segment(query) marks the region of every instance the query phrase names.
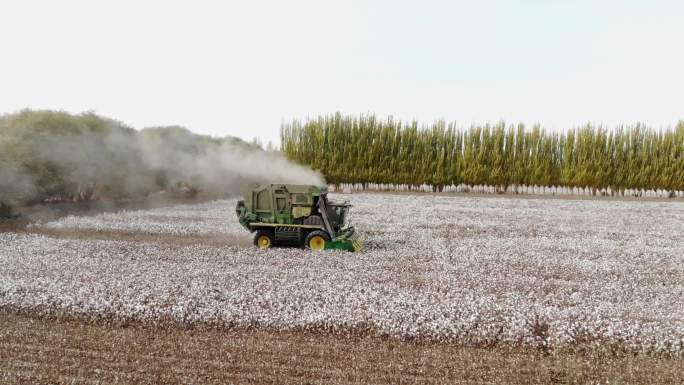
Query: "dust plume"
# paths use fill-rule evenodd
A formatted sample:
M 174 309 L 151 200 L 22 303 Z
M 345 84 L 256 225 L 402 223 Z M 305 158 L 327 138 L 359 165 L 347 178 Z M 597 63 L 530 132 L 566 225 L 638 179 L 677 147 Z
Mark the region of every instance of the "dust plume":
M 276 151 L 266 151 L 254 144 L 232 137 L 219 138 L 197 135 L 182 127 L 160 127 L 135 130 L 117 121 L 100 117 L 91 113 L 73 115 L 62 112 L 25 110 L 15 114 L 0 116 L 0 202 L 6 205 L 27 204 L 48 201 L 115 199 L 144 196 L 154 193 L 183 193 L 193 195 L 201 191 L 220 196 L 235 195 L 249 184 L 275 182 L 305 184 L 325 184 L 324 178 L 318 172 L 292 162 Z

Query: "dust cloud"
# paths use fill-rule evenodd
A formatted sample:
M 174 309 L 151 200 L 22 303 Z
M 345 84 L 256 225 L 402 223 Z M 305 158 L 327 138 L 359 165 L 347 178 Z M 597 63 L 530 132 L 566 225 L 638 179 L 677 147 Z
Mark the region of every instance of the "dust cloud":
M 141 196 L 162 192 L 185 192 L 191 195 L 202 192 L 223 196 L 239 194 L 246 186 L 259 183 L 325 184 L 321 174 L 307 167 L 292 162 L 277 151 L 266 151 L 259 146 L 233 137 L 217 138 L 195 134 L 182 127 L 160 127 L 135 130 L 117 121 L 100 117 L 91 113 L 73 115 L 63 112 L 26 110 L 15 114 L 0 116 L 0 202 L 6 205 L 28 204 L 49 201 L 111 199 Z

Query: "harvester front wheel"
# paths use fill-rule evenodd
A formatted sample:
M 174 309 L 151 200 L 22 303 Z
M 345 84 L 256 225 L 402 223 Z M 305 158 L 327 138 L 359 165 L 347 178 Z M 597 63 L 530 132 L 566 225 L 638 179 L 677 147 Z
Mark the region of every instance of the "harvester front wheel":
M 326 242 L 330 241 L 328 234 L 323 231 L 317 230 L 313 231 L 306 236 L 305 243 L 305 248 L 312 250 L 324 250 Z
M 271 248 L 274 242 L 273 235 L 270 231 L 260 230 L 256 232 L 254 239 L 254 243 L 258 248 L 263 249 Z

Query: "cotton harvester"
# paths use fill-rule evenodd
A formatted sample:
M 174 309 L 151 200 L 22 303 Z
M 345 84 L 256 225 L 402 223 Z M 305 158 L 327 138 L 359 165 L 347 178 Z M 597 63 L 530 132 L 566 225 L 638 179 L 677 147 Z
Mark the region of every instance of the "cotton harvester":
M 327 197 L 328 188 L 310 185 L 267 184 L 248 191 L 242 200 L 238 201 L 236 211 L 240 224 L 254 234 L 254 244 L 260 248 L 269 248 L 275 246 L 290 246 L 303 247 L 313 250 L 335 249 L 339 250 L 358 251 L 362 249 L 363 244 L 353 227 L 344 227 L 350 206 L 348 202 L 330 202 Z

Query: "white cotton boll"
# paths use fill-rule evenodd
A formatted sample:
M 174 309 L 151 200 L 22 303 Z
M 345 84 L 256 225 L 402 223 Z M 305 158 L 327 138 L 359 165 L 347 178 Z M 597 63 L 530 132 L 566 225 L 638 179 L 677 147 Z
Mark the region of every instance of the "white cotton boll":
M 149 322 L 207 323 L 225 327 L 266 327 L 287 330 L 320 330 L 336 333 L 349 333 L 353 330 L 396 338 L 421 338 L 462 344 L 523 343 L 543 349 L 557 349 L 582 343 L 600 350 L 614 346 L 638 352 L 662 352 L 681 355 L 684 343 L 684 310 L 682 280 L 684 276 L 684 245 L 680 240 L 684 208 L 670 203 L 416 196 L 362 193 L 340 196 L 352 202 L 352 223 L 363 235 L 367 249 L 360 253 L 332 252 L 315 253 L 298 249 L 259 250 L 249 247 L 192 244 L 184 246 L 147 242 L 57 239 L 27 234 L 0 233 L 0 305 Z M 196 204 L 82 217 L 68 217 L 43 225 L 48 228 L 96 231 L 118 231 L 177 236 L 218 235 L 231 238 L 249 236 L 234 217 L 235 199 Z

